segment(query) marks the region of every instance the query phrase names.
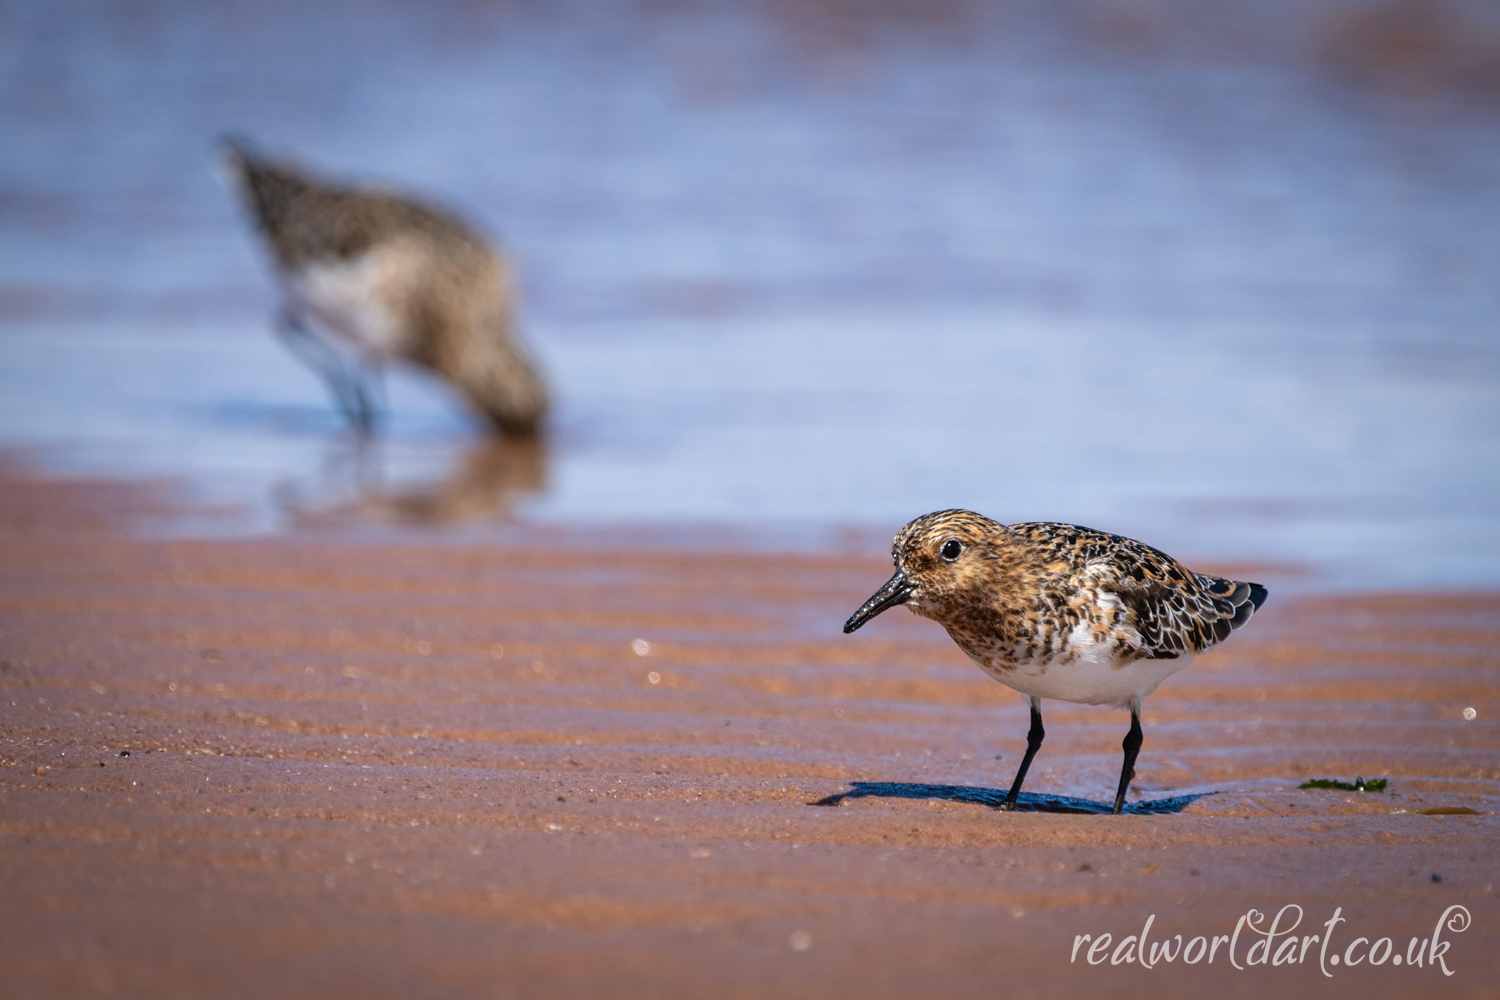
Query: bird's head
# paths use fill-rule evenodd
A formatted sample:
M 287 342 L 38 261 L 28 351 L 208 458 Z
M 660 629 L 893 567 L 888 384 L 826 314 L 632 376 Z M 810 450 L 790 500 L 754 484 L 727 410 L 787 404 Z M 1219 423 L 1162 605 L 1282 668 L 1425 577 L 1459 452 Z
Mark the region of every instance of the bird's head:
M 1004 525 L 968 510 L 947 510 L 927 514 L 910 522 L 897 533 L 892 550 L 896 573 L 844 625 L 843 632 L 851 633 L 887 609 L 904 603 L 915 612 L 930 618 L 983 587 L 998 567 L 1009 531 Z

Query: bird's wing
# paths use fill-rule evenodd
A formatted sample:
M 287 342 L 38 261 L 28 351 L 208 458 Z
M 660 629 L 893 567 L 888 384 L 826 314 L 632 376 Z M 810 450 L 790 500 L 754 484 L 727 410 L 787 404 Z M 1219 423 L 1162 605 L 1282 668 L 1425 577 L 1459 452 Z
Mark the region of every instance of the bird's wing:
M 1245 623 L 1267 597 L 1264 586 L 1192 573 L 1164 553 L 1143 544 L 1114 536 L 1108 550 L 1088 561 L 1085 571 L 1099 589 L 1115 594 L 1128 611 L 1131 623 L 1140 638 L 1138 649 L 1143 658 L 1170 659 L 1206 651 Z

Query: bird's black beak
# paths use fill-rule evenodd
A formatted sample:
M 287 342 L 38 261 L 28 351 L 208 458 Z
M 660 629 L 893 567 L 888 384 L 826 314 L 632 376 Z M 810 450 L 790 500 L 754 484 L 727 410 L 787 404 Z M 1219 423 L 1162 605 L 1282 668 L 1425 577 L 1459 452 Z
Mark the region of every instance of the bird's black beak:
M 896 573 L 846 621 L 842 630 L 846 635 L 855 631 L 871 619 L 890 608 L 906 603 L 915 588 L 915 584 L 907 578 L 899 568 Z

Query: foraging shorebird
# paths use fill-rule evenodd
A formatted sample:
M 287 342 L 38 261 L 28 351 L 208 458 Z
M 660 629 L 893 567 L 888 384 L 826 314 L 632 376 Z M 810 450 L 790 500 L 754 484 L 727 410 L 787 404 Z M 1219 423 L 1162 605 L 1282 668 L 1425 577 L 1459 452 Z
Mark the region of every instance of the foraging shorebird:
M 1007 526 L 964 509 L 928 513 L 904 526 L 893 541 L 896 572 L 844 625 L 846 635 L 889 608 L 904 604 L 914 613 L 942 624 L 956 644 L 992 678 L 1028 697 L 1031 714 L 1027 750 L 1002 808 L 1015 808 L 1026 773 L 1045 736 L 1039 707 L 1043 698 L 1130 709 L 1131 720 L 1113 812 L 1120 814 L 1143 739 L 1139 719 L 1141 701 L 1171 675 L 1248 622 L 1268 597 L 1264 586 L 1190 572 L 1164 553 L 1131 539 L 1069 524 L 1038 522 Z
M 340 186 L 313 177 L 288 163 L 261 158 L 240 141 L 224 140 L 225 167 L 271 249 L 284 298 L 276 329 L 293 353 L 324 377 L 344 414 L 362 431 L 373 430 L 379 408 L 376 397 L 382 367 L 399 358 L 426 365 L 450 382 L 478 412 L 506 434 L 533 435 L 548 406 L 548 392 L 513 331 L 510 286 L 503 261 L 479 235 L 453 216 L 415 200 L 377 189 Z

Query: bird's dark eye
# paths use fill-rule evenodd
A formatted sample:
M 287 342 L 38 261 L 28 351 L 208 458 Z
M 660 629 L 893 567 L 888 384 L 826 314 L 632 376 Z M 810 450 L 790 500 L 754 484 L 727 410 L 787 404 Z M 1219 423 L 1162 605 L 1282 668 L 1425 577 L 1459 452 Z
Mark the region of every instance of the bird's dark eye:
M 949 539 L 943 546 L 940 553 L 944 560 L 951 562 L 957 559 L 963 550 L 962 544 L 957 539 Z

